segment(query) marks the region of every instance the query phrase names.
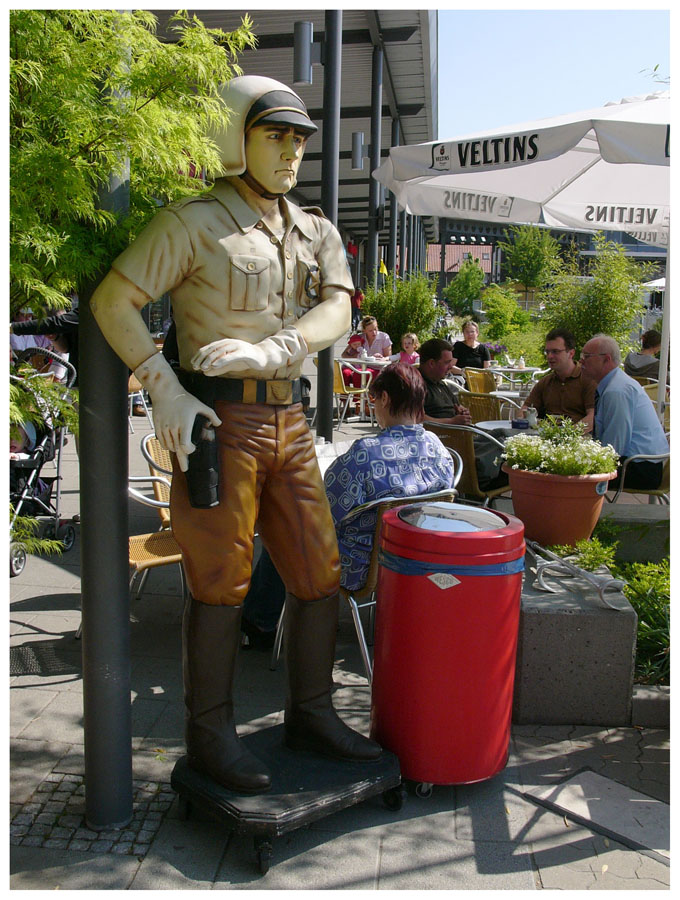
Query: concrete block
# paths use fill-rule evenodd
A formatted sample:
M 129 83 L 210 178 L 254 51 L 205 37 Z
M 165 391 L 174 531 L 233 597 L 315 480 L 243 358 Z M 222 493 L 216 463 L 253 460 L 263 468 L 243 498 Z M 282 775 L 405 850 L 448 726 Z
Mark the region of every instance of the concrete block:
M 633 690 L 631 722 L 634 726 L 670 729 L 670 687 L 663 685 L 635 685 Z
M 636 613 L 622 594 L 608 593 L 608 601 L 618 608 L 613 609 L 603 603 L 595 589 L 583 579 L 548 577 L 545 582 L 558 590 L 555 594 L 533 588 L 533 574 L 527 570 L 522 596 L 513 710 L 513 721 L 518 723 L 624 726 L 630 724 L 637 623 Z
M 624 562 L 658 562 L 669 555 L 670 545 L 670 506 L 657 504 L 619 503 L 612 505 L 604 505 L 599 521 L 616 524 L 616 539 L 619 543 L 616 553 L 617 560 Z

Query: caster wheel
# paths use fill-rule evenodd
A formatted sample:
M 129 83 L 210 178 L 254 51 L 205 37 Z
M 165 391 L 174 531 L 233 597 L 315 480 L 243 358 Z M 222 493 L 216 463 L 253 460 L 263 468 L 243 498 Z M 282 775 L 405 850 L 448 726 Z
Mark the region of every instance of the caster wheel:
M 259 871 L 263 875 L 267 873 L 269 869 L 272 857 L 272 846 L 270 842 L 266 841 L 260 841 L 256 839 L 255 846 Z
M 401 786 L 387 790 L 383 793 L 382 798 L 385 805 L 390 811 L 397 811 L 402 808 L 406 795 L 406 789 Z
M 17 577 L 23 570 L 25 568 L 27 556 L 25 551 L 18 543 L 10 543 L 10 550 L 9 558 L 10 568 L 10 577 Z
M 418 797 L 428 799 L 432 794 L 433 785 L 431 783 L 427 783 L 423 782 L 416 785 L 415 792 Z
M 178 813 L 179 817 L 182 821 L 186 821 L 189 819 L 191 811 L 191 802 L 184 797 L 185 796 L 180 795 L 178 799 Z
M 75 527 L 71 524 L 67 524 L 60 527 L 57 533 L 58 538 L 61 540 L 65 551 L 71 550 L 74 545 L 76 536 Z

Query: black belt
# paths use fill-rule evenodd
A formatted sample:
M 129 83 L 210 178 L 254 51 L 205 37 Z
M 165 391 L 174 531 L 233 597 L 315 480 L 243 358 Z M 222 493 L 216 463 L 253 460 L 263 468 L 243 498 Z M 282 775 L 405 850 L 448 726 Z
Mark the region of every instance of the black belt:
M 213 408 L 216 401 L 251 403 L 262 403 L 272 405 L 289 405 L 301 402 L 302 398 L 300 380 L 276 379 L 269 380 L 248 378 L 242 379 L 207 376 L 201 373 L 189 372 L 179 368 L 176 373 L 182 386 L 200 400 Z

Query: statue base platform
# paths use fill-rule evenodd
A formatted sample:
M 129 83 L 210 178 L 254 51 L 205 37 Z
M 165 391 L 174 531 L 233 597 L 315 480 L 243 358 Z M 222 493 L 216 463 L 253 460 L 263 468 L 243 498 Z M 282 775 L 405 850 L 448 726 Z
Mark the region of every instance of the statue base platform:
M 405 791 L 401 786 L 399 762 L 395 755 L 385 750 L 377 761 L 351 762 L 326 758 L 316 753 L 292 751 L 283 744 L 284 725 L 277 725 L 253 733 L 242 738 L 249 750 L 268 766 L 272 774 L 272 787 L 265 794 L 238 794 L 218 784 L 208 776 L 191 768 L 185 756 L 178 760 L 171 775 L 172 788 L 179 794 L 180 817 L 188 819 L 194 806 L 224 822 L 236 833 L 253 835 L 258 866 L 263 875 L 272 861 L 272 839 L 381 793 L 387 807 L 396 811 L 401 807 Z

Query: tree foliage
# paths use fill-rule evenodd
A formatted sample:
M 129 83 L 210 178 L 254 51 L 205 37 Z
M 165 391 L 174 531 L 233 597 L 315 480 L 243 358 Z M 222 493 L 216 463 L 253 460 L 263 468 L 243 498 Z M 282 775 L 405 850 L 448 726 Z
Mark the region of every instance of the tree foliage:
M 543 291 L 541 295 L 545 305 L 542 321 L 546 332 L 555 327 L 567 328 L 575 335 L 577 355 L 585 343 L 597 333 L 605 333 L 616 339 L 624 355 L 635 344 L 631 337 L 636 323 L 644 308 L 643 283 L 653 274 L 653 265 L 639 263 L 626 256 L 623 247 L 607 240 L 601 232 L 594 237 L 596 253 L 589 265 L 587 277 L 581 277 L 576 258 L 567 262 L 564 275 Z
M 156 18 L 148 11 L 17 9 L 10 12 L 10 313 L 29 305 L 37 315 L 67 306 L 69 293 L 97 274 L 134 237 L 160 204 L 204 189 L 194 173 L 218 168 L 216 146 L 205 137 L 209 127 L 225 125 L 229 116 L 217 88 L 240 70 L 236 62 L 237 52 L 255 43 L 247 16 L 235 33 L 208 28 L 184 11 L 173 16 L 174 42 L 164 44 L 155 36 Z M 125 175 L 129 164 L 131 211 L 122 221 L 98 207 L 98 193 L 111 174 Z
M 514 289 L 496 284 L 492 284 L 485 291 L 483 295 L 483 306 L 486 319 L 485 336 L 492 340 L 501 340 L 518 332 L 529 325 L 530 317 L 528 313 L 520 309 Z
M 434 323 L 439 313 L 432 300 L 437 288 L 437 277 L 431 278 L 423 274 L 416 274 L 404 280 L 398 279 L 391 273 L 386 276 L 384 286 L 377 291 L 371 284 L 365 288 L 365 298 L 362 304 L 362 314 L 375 316 L 381 330 L 389 334 L 392 340 L 393 352 L 398 352 L 402 335 L 408 332 L 416 333 L 421 343 L 433 335 Z
M 205 189 L 197 173 L 219 171 L 219 155 L 206 134 L 228 124 L 228 112 L 217 89 L 240 71 L 236 61 L 239 52 L 256 43 L 248 16 L 234 33 L 205 27 L 196 17 L 180 11 L 171 19 L 172 42 L 162 43 L 156 36 L 156 18 L 149 11 L 11 9 L 10 14 L 10 267 L 10 318 L 22 307 L 29 306 L 38 318 L 68 306 L 71 294 L 96 277 L 136 235 L 161 204 Z M 62 400 L 63 387 L 33 376 L 33 369 L 12 372 L 9 413 L 11 425 L 42 420 L 47 409 L 53 420 L 78 430 L 73 397 Z M 129 176 L 131 209 L 121 218 L 99 208 L 99 194 L 112 175 Z M 35 520 L 20 518 L 13 526 L 13 539 L 29 550 L 54 550 L 56 545 L 37 536 Z
M 541 287 L 561 269 L 560 248 L 558 241 L 544 228 L 528 225 L 512 225 L 507 230 L 510 241 L 500 241 L 498 245 L 504 253 L 504 260 L 507 276 L 511 280 L 516 281 L 526 289 Z
M 473 314 L 473 302 L 479 299 L 483 288 L 485 275 L 476 258 L 472 257 L 465 260 L 461 265 L 458 272 L 451 282 L 444 288 L 442 293 L 448 302 L 453 314 L 461 316 L 465 316 Z

